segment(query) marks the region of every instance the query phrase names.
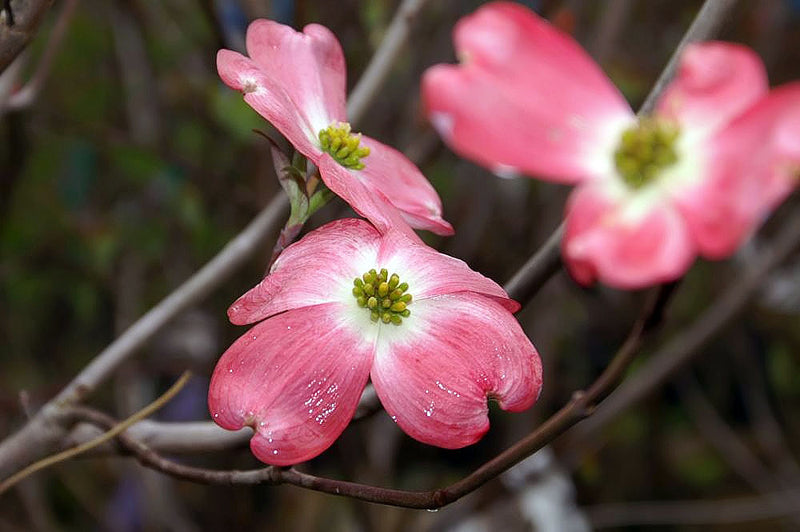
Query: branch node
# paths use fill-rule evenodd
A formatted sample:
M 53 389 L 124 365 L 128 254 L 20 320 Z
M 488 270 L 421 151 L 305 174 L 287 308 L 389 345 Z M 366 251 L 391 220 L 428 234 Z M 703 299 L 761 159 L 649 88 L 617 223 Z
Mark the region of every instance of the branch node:
M 438 489 L 433 492 L 431 499 L 433 504 L 429 509 L 434 510 L 446 506 L 450 501 L 450 497 L 448 493 L 447 489 Z

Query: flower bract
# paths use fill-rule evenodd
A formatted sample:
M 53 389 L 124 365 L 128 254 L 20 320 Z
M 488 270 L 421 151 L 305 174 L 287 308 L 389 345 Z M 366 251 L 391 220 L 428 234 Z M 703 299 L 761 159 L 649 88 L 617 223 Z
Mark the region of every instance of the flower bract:
M 425 72 L 422 95 L 432 123 L 453 149 L 503 175 L 522 174 L 578 185 L 568 200 L 562 252 L 572 276 L 586 285 L 597 279 L 619 288 L 638 288 L 682 277 L 698 254 L 712 259 L 728 257 L 800 180 L 800 83 L 796 82 L 769 91 L 763 63 L 749 48 L 720 42 L 693 43 L 683 50 L 675 77 L 660 97 L 652 115 L 638 118 L 615 87 L 576 41 L 521 5 L 497 1 L 460 20 L 453 34 L 460 65 L 438 65 Z
M 217 57 L 217 67 L 222 80 L 229 86 L 243 93 L 245 101 L 282 133 L 296 149 L 319 167 L 321 178 L 330 189 L 350 204 L 354 210 L 383 230 L 405 223 L 415 228 L 426 229 L 442 235 L 453 234 L 452 227 L 442 217 L 441 201 L 433 188 L 415 165 L 399 152 L 369 137 L 353 132 L 346 118 L 345 99 L 345 62 L 342 50 L 335 36 L 325 26 L 310 24 L 301 32 L 273 21 L 260 19 L 250 23 L 246 37 L 247 57 L 230 50 L 219 50 Z
M 386 411 L 407 434 L 420 441 L 445 448 L 458 448 L 474 443 L 489 429 L 487 398 L 495 399 L 504 410 L 521 411 L 531 406 L 539 395 L 542 381 L 541 365 L 537 352 L 512 314 L 519 307 L 496 283 L 475 272 L 461 261 L 441 254 L 398 230 L 382 234 L 366 221 L 345 218 L 314 231 L 286 249 L 275 262 L 268 276 L 229 307 L 229 317 L 234 324 L 256 324 L 225 351 L 213 374 L 209 392 L 209 407 L 213 420 L 226 429 L 254 428 L 251 449 L 262 462 L 284 466 L 310 459 L 328 448 L 350 422 L 364 387 L 370 378 Z

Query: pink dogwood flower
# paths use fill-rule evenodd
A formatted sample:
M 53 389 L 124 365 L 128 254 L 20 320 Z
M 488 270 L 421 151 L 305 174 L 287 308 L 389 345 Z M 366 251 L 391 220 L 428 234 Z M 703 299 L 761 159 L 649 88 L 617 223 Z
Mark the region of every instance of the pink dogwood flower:
M 573 39 L 520 5 L 500 2 L 487 5 L 458 22 L 453 35 L 461 65 L 438 65 L 428 70 L 423 79 L 423 98 L 432 122 L 453 150 L 480 163 L 501 175 L 523 173 L 554 181 L 579 185 L 568 198 L 562 253 L 572 276 L 585 285 L 597 279 L 619 288 L 637 288 L 675 279 L 684 274 L 698 254 L 715 259 L 729 256 L 798 182 L 800 171 L 800 83 L 795 82 L 769 92 L 764 65 L 751 50 L 736 44 L 713 42 L 689 45 L 683 52 L 675 78 L 661 96 L 652 115 L 639 119 L 594 61 Z
M 364 220 L 346 219 L 335 221 L 308 234 L 279 255 L 268 276 L 229 307 L 228 316 L 234 324 L 258 323 L 230 346 L 218 362 L 209 387 L 209 408 L 215 422 L 226 429 L 254 428 L 250 447 L 258 459 L 273 465 L 290 465 L 315 457 L 329 447 L 350 422 L 369 377 L 388 415 L 409 435 L 424 443 L 454 449 L 474 443 L 488 430 L 487 397 L 495 399 L 504 410 L 521 411 L 531 406 L 540 392 L 542 377 L 539 355 L 511 313 L 520 308 L 496 283 L 477 273 L 460 260 L 439 253 L 398 230 L 382 234 Z
M 350 204 L 356 212 L 366 217 L 380 228 L 389 229 L 402 219 L 412 227 L 429 230 L 442 235 L 453 234 L 452 226 L 442 218 L 442 205 L 437 193 L 415 165 L 399 152 L 369 137 L 353 133 L 347 122 L 345 104 L 345 62 L 342 50 L 336 38 L 326 27 L 315 24 L 306 25 L 302 33 L 271 20 L 255 20 L 248 28 L 246 37 L 247 57 L 230 50 L 219 50 L 217 57 L 217 66 L 220 77 L 230 87 L 243 92 L 245 101 L 282 133 L 296 148 L 319 168 L 321 178 L 330 189 Z

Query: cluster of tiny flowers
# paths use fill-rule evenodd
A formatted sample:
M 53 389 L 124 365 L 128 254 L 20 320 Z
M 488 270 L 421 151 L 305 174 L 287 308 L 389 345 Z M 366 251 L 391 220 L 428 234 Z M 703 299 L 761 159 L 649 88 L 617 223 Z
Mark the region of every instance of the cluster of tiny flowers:
M 389 275 L 387 269 L 383 268 L 379 272 L 373 269 L 354 279 L 352 292 L 359 306 L 368 309 L 373 322 L 391 323 L 397 325 L 402 324 L 402 319 L 410 316 L 410 311 L 407 307 L 411 304 L 412 295 L 406 292 L 409 287 L 407 283 L 401 283 L 398 274 Z
M 367 157 L 370 153 L 369 147 L 364 146 L 360 146 L 361 138 L 361 134 L 352 134 L 350 124 L 341 122 L 327 127 L 319 132 L 319 139 L 322 150 L 331 155 L 338 163 L 347 168 L 358 170 L 364 169 L 365 165 L 360 159 Z
M 677 126 L 652 118 L 643 118 L 636 125 L 623 132 L 620 142 L 614 154 L 614 160 L 616 168 L 624 182 L 631 188 L 637 189 L 653 181 L 663 169 L 673 165 L 679 160 L 674 146 L 680 132 Z

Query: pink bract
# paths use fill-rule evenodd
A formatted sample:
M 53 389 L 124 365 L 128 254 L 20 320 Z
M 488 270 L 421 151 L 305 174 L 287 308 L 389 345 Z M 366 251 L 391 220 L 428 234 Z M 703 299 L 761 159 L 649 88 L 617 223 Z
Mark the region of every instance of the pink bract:
M 661 169 L 652 181 L 634 187 L 625 180 L 614 158 L 624 131 L 637 127 L 638 119 L 617 90 L 577 42 L 523 6 L 495 1 L 459 21 L 453 34 L 460 65 L 437 65 L 425 72 L 421 94 L 431 121 L 451 148 L 502 175 L 522 173 L 553 181 L 577 184 L 565 210 L 566 232 L 561 248 L 568 268 L 577 281 L 587 285 L 597 279 L 620 288 L 633 289 L 682 277 L 697 255 L 718 259 L 731 255 L 800 180 L 800 83 L 792 83 L 769 92 L 764 65 L 752 51 L 740 45 L 718 42 L 692 44 L 684 49 L 675 78 L 659 98 L 652 120 L 678 130 L 674 146 L 678 161 Z
M 370 147 L 371 153 L 363 159 L 364 169 L 356 170 L 343 166 L 321 148 L 318 133 L 332 125 L 346 122 L 345 95 L 346 68 L 342 50 L 335 36 L 324 26 L 309 23 L 301 33 L 276 22 L 264 19 L 253 21 L 247 29 L 246 45 L 249 58 L 231 50 L 219 50 L 217 57 L 217 66 L 220 77 L 230 87 L 243 92 L 245 101 L 272 124 L 304 155 L 319 167 L 322 179 L 328 187 L 379 228 L 384 231 L 403 223 L 444 235 L 453 234 L 452 226 L 442 218 L 442 205 L 437 193 L 415 165 L 399 152 L 364 135 L 361 144 Z
M 398 230 L 382 234 L 366 221 L 345 218 L 314 231 L 286 249 L 276 261 L 267 277 L 229 307 L 229 318 L 237 325 L 259 322 L 225 351 L 213 374 L 209 392 L 209 408 L 215 422 L 227 429 L 254 428 L 251 449 L 262 462 L 287 466 L 313 458 L 329 447 L 350 421 L 369 377 L 386 411 L 407 434 L 424 443 L 453 449 L 474 443 L 489 429 L 487 396 L 497 400 L 503 410 L 520 411 L 532 406 L 539 394 L 542 382 L 541 359 L 511 313 L 519 308 L 496 283 L 471 270 L 464 262 L 441 254 Z M 353 293 L 354 279 L 373 268 L 398 274 L 414 298 L 407 308 L 412 312 L 398 324 L 371 321 L 369 309 L 359 306 Z

